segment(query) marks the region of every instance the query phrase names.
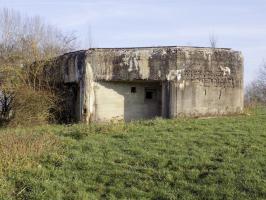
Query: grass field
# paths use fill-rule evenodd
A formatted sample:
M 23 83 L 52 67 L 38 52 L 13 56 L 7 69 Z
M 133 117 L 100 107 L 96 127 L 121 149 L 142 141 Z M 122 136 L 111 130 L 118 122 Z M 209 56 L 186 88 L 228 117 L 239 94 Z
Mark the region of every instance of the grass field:
M 150 121 L 104 125 L 43 126 L 34 128 L 0 129 L 0 199 L 42 199 L 53 200 L 62 199 L 66 200 L 93 199 L 206 199 L 230 199 L 234 200 L 251 199 L 266 199 L 266 108 L 261 108 L 248 115 L 207 119 L 190 119 L 168 120 L 157 119 Z

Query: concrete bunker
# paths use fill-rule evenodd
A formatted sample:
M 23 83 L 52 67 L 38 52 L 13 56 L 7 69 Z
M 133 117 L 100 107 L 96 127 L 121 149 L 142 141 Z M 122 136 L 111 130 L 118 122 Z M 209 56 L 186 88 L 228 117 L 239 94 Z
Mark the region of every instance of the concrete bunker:
M 71 86 L 67 91 L 70 102 L 69 104 L 71 108 L 66 111 L 66 115 L 74 121 L 82 121 L 88 123 L 94 121 L 100 121 L 123 120 L 127 121 L 143 119 L 148 119 L 156 117 L 173 118 L 181 116 L 202 116 L 223 115 L 243 112 L 243 60 L 241 52 L 235 51 L 225 48 L 182 47 L 174 46 L 167 47 L 112 48 L 98 48 L 68 53 L 57 58 L 52 67 L 59 78 L 59 83 Z

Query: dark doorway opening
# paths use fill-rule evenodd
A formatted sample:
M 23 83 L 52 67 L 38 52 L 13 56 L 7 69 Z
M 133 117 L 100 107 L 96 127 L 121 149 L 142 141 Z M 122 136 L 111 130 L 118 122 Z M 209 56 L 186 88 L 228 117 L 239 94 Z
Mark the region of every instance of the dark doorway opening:
M 58 108 L 60 108 L 58 112 L 56 115 L 57 119 L 56 120 L 60 123 L 66 123 L 66 124 L 70 123 L 74 123 L 78 122 L 78 110 L 77 106 L 79 106 L 79 85 L 76 83 L 67 83 L 62 86 L 59 88 L 60 99 L 58 103 Z

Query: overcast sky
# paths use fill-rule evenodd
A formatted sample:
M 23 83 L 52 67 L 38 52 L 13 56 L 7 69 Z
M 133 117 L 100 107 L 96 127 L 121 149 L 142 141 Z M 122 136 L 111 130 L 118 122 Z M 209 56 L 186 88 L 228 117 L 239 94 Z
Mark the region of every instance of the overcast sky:
M 88 47 L 89 33 L 90 28 L 94 46 L 99 47 L 117 47 L 140 46 L 177 45 L 209 46 L 209 36 L 213 34 L 218 38 L 217 47 L 229 47 L 243 52 L 245 60 L 245 84 L 254 79 L 258 70 L 264 59 L 266 60 L 266 0 L 224 0 L 220 1 L 216 0 L 145 0 L 45 0 L 0 0 L 0 7 L 12 8 L 29 15 L 38 15 L 44 18 L 47 22 L 57 26 L 64 31 L 69 32 L 75 31 L 81 42 L 82 48 Z

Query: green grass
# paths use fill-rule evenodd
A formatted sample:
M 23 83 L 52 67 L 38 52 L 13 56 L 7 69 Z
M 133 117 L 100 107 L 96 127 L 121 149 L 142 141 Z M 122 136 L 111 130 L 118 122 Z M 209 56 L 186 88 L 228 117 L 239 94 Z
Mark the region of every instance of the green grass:
M 121 123 L 117 124 L 103 125 L 44 126 L 32 128 L 16 129 L 0 129 L 0 134 L 5 135 L 11 132 L 18 136 L 30 134 L 36 137 L 42 136 L 39 143 L 42 143 L 44 135 L 49 135 L 50 140 L 57 141 L 46 146 L 37 154 L 24 154 L 32 162 L 17 162 L 7 168 L 2 168 L 2 174 L 0 171 L 0 199 L 44 199 L 53 200 L 62 199 L 66 200 L 93 199 L 202 199 L 210 200 L 223 199 L 241 200 L 246 199 L 266 199 L 266 108 L 262 108 L 249 115 L 204 119 L 155 120 L 135 122 L 127 124 Z M 23 161 L 23 156 L 18 158 Z

